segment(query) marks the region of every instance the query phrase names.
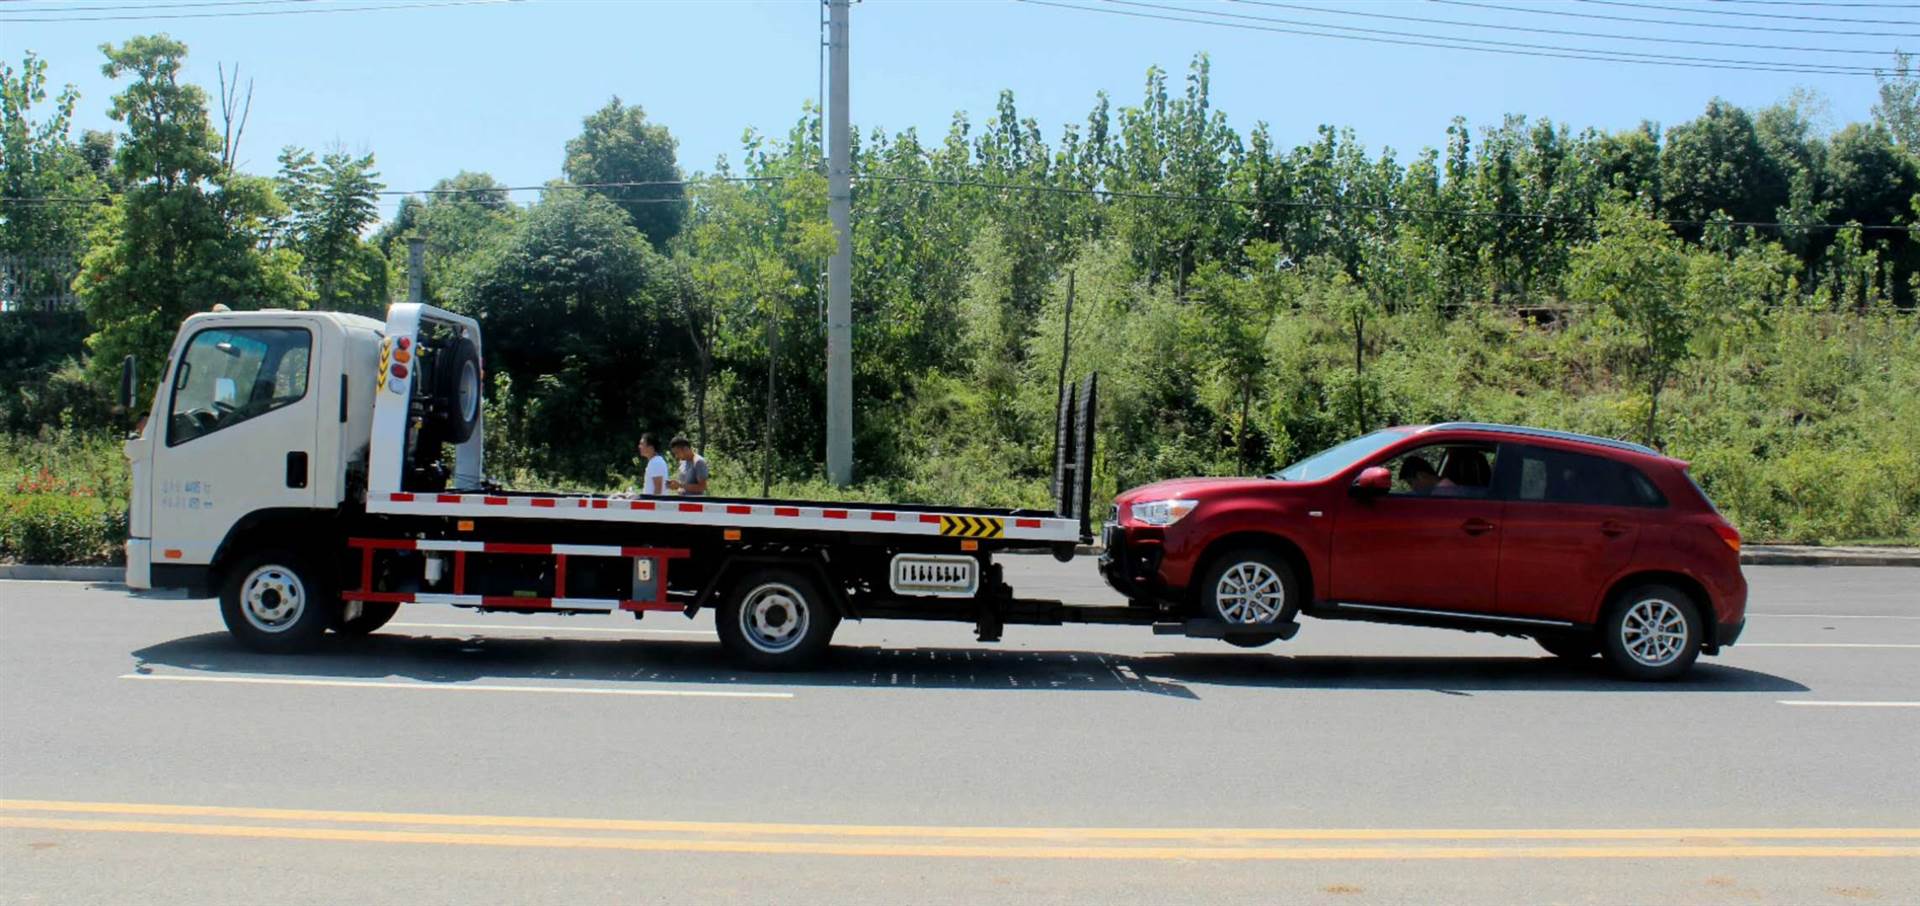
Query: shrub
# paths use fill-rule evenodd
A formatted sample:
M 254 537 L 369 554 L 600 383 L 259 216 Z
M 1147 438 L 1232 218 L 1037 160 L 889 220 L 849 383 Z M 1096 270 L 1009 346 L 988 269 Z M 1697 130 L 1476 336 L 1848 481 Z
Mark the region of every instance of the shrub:
M 110 562 L 118 558 L 120 546 L 126 538 L 125 511 L 105 504 L 97 499 L 49 495 L 9 495 L 0 498 L 0 556 L 29 563 L 62 564 Z

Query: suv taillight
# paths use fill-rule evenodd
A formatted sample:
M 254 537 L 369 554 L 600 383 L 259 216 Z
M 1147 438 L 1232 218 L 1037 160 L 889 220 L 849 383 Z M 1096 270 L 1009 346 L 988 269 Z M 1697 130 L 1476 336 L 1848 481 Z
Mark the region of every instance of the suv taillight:
M 1714 531 L 1731 550 L 1737 554 L 1741 549 L 1742 539 L 1740 534 L 1736 528 L 1726 521 L 1722 520 L 1713 525 Z

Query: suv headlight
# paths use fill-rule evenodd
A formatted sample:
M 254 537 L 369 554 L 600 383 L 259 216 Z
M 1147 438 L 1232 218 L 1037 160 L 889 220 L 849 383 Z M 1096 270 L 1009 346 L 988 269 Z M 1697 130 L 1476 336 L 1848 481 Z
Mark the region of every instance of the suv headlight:
M 1133 521 L 1140 524 L 1155 526 L 1167 526 L 1177 522 L 1196 508 L 1199 501 L 1187 499 L 1168 499 L 1136 502 L 1130 505 L 1130 514 Z

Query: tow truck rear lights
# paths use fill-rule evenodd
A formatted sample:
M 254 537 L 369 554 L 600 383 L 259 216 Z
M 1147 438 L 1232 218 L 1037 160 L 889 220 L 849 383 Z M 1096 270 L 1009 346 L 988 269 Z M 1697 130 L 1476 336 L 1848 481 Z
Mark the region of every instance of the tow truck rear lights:
M 403 364 L 396 362 L 391 369 L 392 376 L 397 379 L 405 379 L 409 373 L 407 367 Z

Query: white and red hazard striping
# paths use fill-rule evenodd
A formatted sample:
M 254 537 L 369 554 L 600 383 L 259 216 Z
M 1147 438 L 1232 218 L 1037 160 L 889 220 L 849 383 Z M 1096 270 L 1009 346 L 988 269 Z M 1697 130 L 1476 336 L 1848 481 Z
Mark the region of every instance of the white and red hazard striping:
M 350 538 L 347 545 L 362 552 L 360 588 L 341 593 L 344 600 L 386 603 L 424 603 L 479 607 L 494 609 L 607 611 L 680 610 L 685 606 L 668 600 L 666 594 L 669 562 L 689 556 L 688 549 L 603 545 L 545 544 L 419 539 Z M 651 558 L 657 562 L 656 583 L 658 594 L 651 600 L 570 597 L 565 595 L 567 557 L 604 557 Z M 547 597 L 478 595 L 464 593 L 466 556 L 471 553 L 554 556 L 556 595 Z M 452 593 L 380 591 L 372 590 L 374 550 L 417 550 L 453 553 Z
M 514 517 L 580 519 L 599 521 L 709 525 L 724 527 L 847 530 L 900 534 L 941 535 L 942 517 L 970 514 L 745 503 L 640 498 L 503 496 L 499 495 L 395 492 L 368 501 L 370 511 L 455 516 L 485 516 L 511 513 Z M 1008 517 L 1003 518 L 1006 539 L 1042 541 L 1078 541 L 1078 520 L 1055 517 Z

